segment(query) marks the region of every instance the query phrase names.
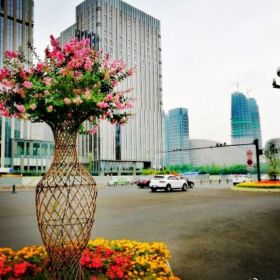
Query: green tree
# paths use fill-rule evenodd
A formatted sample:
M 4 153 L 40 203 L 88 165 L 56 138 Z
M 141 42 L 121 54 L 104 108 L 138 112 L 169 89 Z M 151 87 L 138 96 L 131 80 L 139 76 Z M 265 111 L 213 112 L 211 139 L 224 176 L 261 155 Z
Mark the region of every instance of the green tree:
M 279 165 L 280 161 L 279 158 L 280 146 L 279 142 L 280 143 L 279 139 L 271 139 L 266 143 L 265 148 L 264 154 L 267 159 L 269 164 L 268 173 L 269 178 L 273 180 L 277 180 L 277 175 L 279 175 L 280 173 Z

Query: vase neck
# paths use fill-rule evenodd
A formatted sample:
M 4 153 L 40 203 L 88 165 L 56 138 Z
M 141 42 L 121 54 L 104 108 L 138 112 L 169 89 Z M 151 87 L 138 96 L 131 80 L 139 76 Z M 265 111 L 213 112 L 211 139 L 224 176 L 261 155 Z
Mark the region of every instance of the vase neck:
M 61 129 L 54 129 L 53 131 L 55 144 L 54 161 L 54 162 L 59 163 L 65 165 L 78 162 L 77 151 L 76 145 L 77 143 L 77 131 L 72 131 Z

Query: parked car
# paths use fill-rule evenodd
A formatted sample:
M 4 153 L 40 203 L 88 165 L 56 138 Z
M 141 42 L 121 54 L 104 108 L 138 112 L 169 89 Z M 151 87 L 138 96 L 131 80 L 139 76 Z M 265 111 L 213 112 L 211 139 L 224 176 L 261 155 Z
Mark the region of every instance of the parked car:
M 109 186 L 113 186 L 124 185 L 130 184 L 130 182 L 127 178 L 121 177 L 111 177 L 113 178 L 109 181 L 108 181 L 107 185 Z
M 149 186 L 152 192 L 154 192 L 160 189 L 164 190 L 168 192 L 173 190 L 174 189 L 180 189 L 183 191 L 187 191 L 187 183 L 185 179 L 181 179 L 180 176 L 170 175 L 155 175 L 151 180 Z
M 251 178 L 247 175 L 233 175 L 232 179 L 233 185 L 235 185 L 243 182 L 247 182 L 251 181 Z
M 140 188 L 149 187 L 151 179 L 152 178 L 141 178 L 143 179 L 139 179 L 137 183 L 136 183 Z
M 190 180 L 186 177 L 185 176 L 181 176 L 179 177 L 187 182 L 187 186 L 190 188 L 193 188 L 194 186 L 194 182 Z

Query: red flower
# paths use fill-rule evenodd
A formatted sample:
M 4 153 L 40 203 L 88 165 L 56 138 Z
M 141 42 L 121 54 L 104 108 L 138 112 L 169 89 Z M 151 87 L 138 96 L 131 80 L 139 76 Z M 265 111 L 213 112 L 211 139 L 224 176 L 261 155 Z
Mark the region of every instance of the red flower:
M 107 276 L 112 279 L 117 279 L 115 278 L 123 279 L 124 275 L 124 272 L 122 268 L 116 265 L 112 266 L 108 269 L 108 270 L 106 274 L 106 276 Z
M 25 274 L 29 266 L 29 263 L 27 262 L 22 262 L 24 263 L 15 264 L 14 267 L 14 275 L 17 277 L 21 276 Z
M 103 263 L 103 262 L 102 258 L 98 257 L 94 257 L 96 258 L 93 258 L 91 263 L 91 267 L 95 268 L 99 269 L 98 268 L 102 267 Z
M 0 276 L 4 276 L 8 274 L 12 269 L 10 266 L 7 266 L 5 267 L 4 261 L 0 260 Z

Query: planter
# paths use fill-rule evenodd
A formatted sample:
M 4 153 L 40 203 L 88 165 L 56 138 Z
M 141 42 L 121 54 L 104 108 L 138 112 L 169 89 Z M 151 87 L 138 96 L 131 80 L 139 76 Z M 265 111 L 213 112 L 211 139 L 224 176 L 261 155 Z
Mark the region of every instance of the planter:
M 53 163 L 48 171 L 38 184 L 36 188 L 36 209 L 38 224 L 42 239 L 50 258 L 51 264 L 51 273 L 50 278 L 54 280 L 59 280 L 84 279 L 83 273 L 80 264 L 82 253 L 88 243 L 94 220 L 94 216 L 96 205 L 97 188 L 94 179 L 82 165 L 78 161 L 76 146 L 77 134 L 77 127 L 65 121 L 61 126 L 57 126 L 52 129 L 55 141 L 55 150 Z

